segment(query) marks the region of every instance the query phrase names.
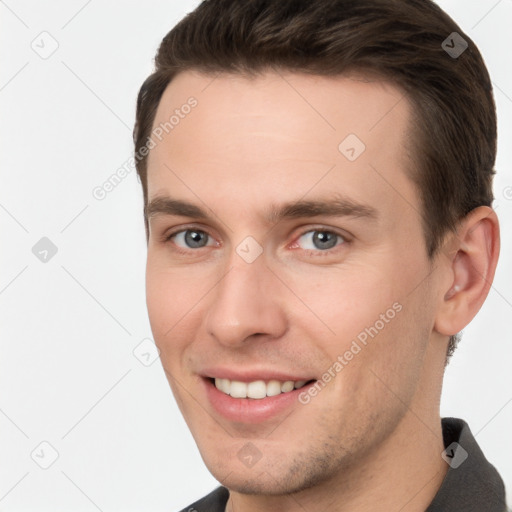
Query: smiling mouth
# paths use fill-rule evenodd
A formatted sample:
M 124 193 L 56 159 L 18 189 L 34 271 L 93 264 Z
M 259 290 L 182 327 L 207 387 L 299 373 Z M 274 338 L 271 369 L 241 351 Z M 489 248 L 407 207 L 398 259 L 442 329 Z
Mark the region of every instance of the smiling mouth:
M 261 380 L 257 380 L 249 382 L 245 382 L 221 378 L 210 378 L 210 380 L 219 391 L 234 398 L 262 399 L 290 392 L 315 382 L 315 380 L 286 381 L 272 380 L 267 381 Z

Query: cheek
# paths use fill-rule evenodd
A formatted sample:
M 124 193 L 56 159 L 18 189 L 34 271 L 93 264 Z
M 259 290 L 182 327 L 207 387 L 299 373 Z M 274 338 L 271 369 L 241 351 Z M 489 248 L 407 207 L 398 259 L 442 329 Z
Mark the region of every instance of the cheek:
M 336 356 L 348 349 L 354 339 L 368 337 L 367 331 L 377 323 L 378 332 L 385 330 L 381 314 L 388 322 L 384 324 L 386 329 L 397 313 L 393 306 L 400 294 L 396 283 L 385 269 L 360 265 L 353 265 L 349 268 L 323 269 L 293 276 L 290 287 L 297 295 L 289 300 L 296 304 L 294 309 L 297 321 L 312 333 L 312 339 L 321 337 L 324 349 L 331 357 Z
M 172 281 L 167 277 L 165 273 L 156 271 L 153 269 L 148 268 L 146 275 L 146 301 L 150 323 L 157 345 L 161 340 L 162 336 L 172 327 L 176 313 L 176 309 L 173 303 L 173 296 L 175 292 L 172 287 Z
M 201 299 L 206 293 L 206 283 L 201 283 L 194 279 L 186 278 L 181 271 L 161 270 L 156 266 L 152 266 L 148 257 L 148 265 L 146 273 L 146 300 L 149 319 L 155 342 L 161 352 L 162 359 L 170 362 L 179 360 L 176 356 L 184 349 L 187 342 L 192 336 L 192 325 L 197 319 Z

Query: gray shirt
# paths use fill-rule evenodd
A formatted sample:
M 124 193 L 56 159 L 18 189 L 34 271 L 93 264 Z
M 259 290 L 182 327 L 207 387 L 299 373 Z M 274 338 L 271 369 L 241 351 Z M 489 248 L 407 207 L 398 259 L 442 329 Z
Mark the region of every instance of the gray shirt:
M 433 500 L 425 512 L 507 512 L 504 484 L 500 476 L 492 464 L 488 462 L 477 443 L 466 422 L 456 418 L 442 418 L 441 422 L 445 449 L 443 457 L 450 466 L 440 487 Z M 209 494 L 180 512 L 224 512 L 229 495 L 229 490 L 222 486 L 215 489 Z

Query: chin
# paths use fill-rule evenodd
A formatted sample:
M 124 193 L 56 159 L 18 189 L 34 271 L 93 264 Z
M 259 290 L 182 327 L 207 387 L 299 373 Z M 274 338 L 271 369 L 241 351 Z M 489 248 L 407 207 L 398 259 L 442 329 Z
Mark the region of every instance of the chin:
M 261 460 L 250 468 L 243 468 L 237 458 L 229 460 L 224 457 L 220 464 L 211 463 L 205 456 L 205 463 L 209 471 L 222 485 L 230 490 L 241 494 L 254 495 L 280 496 L 299 492 L 315 486 L 332 476 L 333 468 L 332 460 L 325 460 L 314 463 L 303 461 L 300 456 L 295 460 L 288 459 L 284 467 L 282 458 L 276 456 L 276 460 Z

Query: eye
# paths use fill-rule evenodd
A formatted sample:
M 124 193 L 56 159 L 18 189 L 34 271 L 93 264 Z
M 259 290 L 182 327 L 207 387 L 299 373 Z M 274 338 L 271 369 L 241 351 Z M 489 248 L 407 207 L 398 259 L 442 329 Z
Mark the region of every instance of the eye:
M 167 240 L 174 240 L 174 243 L 179 247 L 185 249 L 198 249 L 210 245 L 215 245 L 209 235 L 204 231 L 197 229 L 188 229 L 176 232 L 168 236 Z
M 325 251 L 341 244 L 345 243 L 345 239 L 340 235 L 334 232 L 326 230 L 312 230 L 305 233 L 298 238 L 298 243 L 303 249 L 310 250 L 316 250 Z

